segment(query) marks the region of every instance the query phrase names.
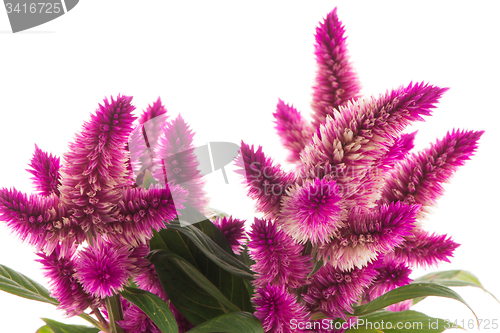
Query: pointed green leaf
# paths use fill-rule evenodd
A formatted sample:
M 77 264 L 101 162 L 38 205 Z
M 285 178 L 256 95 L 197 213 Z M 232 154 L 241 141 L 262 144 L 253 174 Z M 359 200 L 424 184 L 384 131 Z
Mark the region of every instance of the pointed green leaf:
M 154 178 L 151 173 L 147 168 L 145 171 L 143 182 L 143 188 L 148 189 L 151 185 L 155 185 L 159 183 L 154 179 Z
M 41 327 L 35 332 L 38 333 L 54 333 L 47 325 L 45 325 Z
M 29 299 L 56 305 L 60 304 L 54 298 L 50 297 L 49 291 L 46 288 L 22 274 L 15 271 L 4 265 L 0 265 L 0 290 L 22 297 Z
M 247 312 L 232 312 L 212 319 L 188 331 L 188 333 L 209 333 L 216 332 L 231 333 L 235 332 L 240 333 L 264 333 L 261 322 L 253 315 Z
M 45 318 L 41 318 L 53 332 L 54 333 L 99 333 L 100 330 L 96 328 L 78 325 L 69 325 Z
M 125 287 L 125 290 L 120 293 L 126 299 L 141 309 L 156 325 L 160 329 L 162 333 L 178 333 L 178 327 L 175 318 L 167 304 L 159 297 L 147 291 L 135 288 Z

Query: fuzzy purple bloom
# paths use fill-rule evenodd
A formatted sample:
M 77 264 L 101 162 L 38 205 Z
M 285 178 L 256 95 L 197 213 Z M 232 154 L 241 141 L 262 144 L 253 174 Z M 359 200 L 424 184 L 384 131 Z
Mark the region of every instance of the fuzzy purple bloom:
M 321 244 L 318 248 L 317 257 L 327 263 L 344 270 L 352 269 L 354 266 L 361 267 L 376 258 L 379 253 L 385 253 L 391 251 L 394 247 L 403 243 L 405 236 L 411 235 L 411 231 L 416 221 L 416 215 L 420 207 L 417 205 L 407 205 L 399 203 L 384 205 L 371 209 L 365 209 L 362 207 L 357 207 L 351 210 L 345 227 L 341 228 L 337 237 L 332 239 L 329 243 Z
M 278 229 L 274 222 L 255 218 L 251 231 L 249 235 L 250 240 L 248 245 L 250 256 L 257 262 L 251 267 L 257 274 L 253 284 L 257 287 L 261 287 L 267 284 L 284 285 L 293 288 L 297 288 L 302 286 L 308 284 L 307 275 L 311 271 L 310 257 L 302 254 L 303 246 L 297 243 L 282 230 Z
M 336 108 L 350 100 L 360 97 L 360 84 L 357 75 L 350 62 L 347 47 L 346 38 L 344 35 L 345 29 L 337 15 L 337 9 L 336 7 L 316 29 L 315 37 L 316 41 L 315 50 L 316 60 L 318 67 L 316 77 L 316 83 L 314 87 L 313 100 L 311 105 L 314 112 L 313 117 L 313 124 L 315 127 L 323 123 L 327 115 L 331 115 Z
M 328 242 L 330 238 L 335 236 L 340 227 L 344 226 L 343 220 L 347 220 L 347 210 L 345 209 L 343 199 L 338 187 L 334 181 L 316 178 L 315 180 L 307 181 L 302 184 L 302 186 L 296 185 L 291 187 L 287 192 L 287 196 L 283 197 L 281 214 L 279 220 L 285 231 L 298 242 L 302 243 L 308 240 L 313 244 Z
M 290 185 L 294 183 L 294 176 L 283 171 L 279 165 L 273 165 L 273 161 L 264 154 L 260 145 L 256 152 L 253 145 L 249 146 L 242 141 L 240 148 L 240 154 L 236 161 L 236 166 L 239 168 L 235 171 L 243 177 L 243 183 L 248 189 L 248 195 L 252 198 L 256 200 L 256 206 L 257 210 L 263 213 L 266 218 L 275 218 L 279 216 L 281 198 L 286 195 L 286 190 Z
M 43 196 L 48 196 L 52 194 L 59 196 L 60 174 L 59 176 L 60 159 L 39 149 L 37 145 L 35 145 L 35 152 L 30 164 L 31 169 L 26 170 L 33 175 L 32 179 L 37 191 Z
M 134 270 L 134 263 L 130 257 L 130 247 L 126 246 L 120 246 L 106 242 L 101 239 L 96 239 L 93 247 L 92 245 L 80 252 L 76 267 L 76 276 L 86 292 L 96 297 L 104 298 L 108 296 L 112 296 L 122 290 Z
M 49 280 L 51 295 L 59 301 L 57 308 L 65 311 L 67 316 L 74 316 L 83 313 L 85 309 L 94 304 L 95 300 L 85 292 L 82 286 L 77 280 L 75 276 L 75 251 L 76 247 L 72 247 L 62 258 L 60 255 L 61 246 L 57 246 L 50 256 L 42 252 L 36 254 L 41 258 L 35 260 L 42 264 L 45 275 Z
M 279 100 L 276 111 L 274 114 L 277 132 L 280 137 L 283 144 L 289 151 L 288 162 L 300 162 L 300 153 L 311 139 L 313 132 L 311 127 L 301 115 L 293 106 L 286 104 L 281 100 Z
M 281 333 L 298 332 L 305 332 L 301 330 L 292 330 L 290 323 L 294 319 L 298 322 L 305 322 L 308 317 L 308 313 L 304 306 L 297 303 L 296 297 L 288 293 L 287 289 L 283 286 L 271 285 L 267 285 L 257 289 L 256 294 L 253 299 L 256 310 L 254 314 L 262 323 L 265 332 Z
M 149 245 L 141 245 L 140 247 L 134 248 L 132 252 L 129 257 L 133 259 L 135 258 L 135 265 L 137 269 L 137 273 L 134 279 L 134 281 L 139 288 L 150 292 L 162 298 L 166 303 L 168 299 L 167 295 L 164 291 L 153 264 L 145 258 L 149 252 Z
M 236 219 L 231 216 L 227 217 L 217 218 L 214 223 L 222 232 L 228 241 L 234 253 L 238 255 L 242 249 L 242 245 L 244 245 L 247 239 L 244 227 L 245 220 Z
M 412 271 L 406 264 L 396 262 L 387 258 L 382 257 L 371 265 L 378 273 L 372 285 L 368 288 L 367 292 L 368 300 L 370 301 L 381 296 L 389 291 L 401 286 L 411 283 L 412 279 L 409 277 Z
M 124 319 L 118 322 L 121 328 L 125 330 L 126 333 L 161 333 L 161 331 L 147 315 L 139 308 L 135 304 L 130 304 L 123 309 L 123 315 Z
M 206 212 L 208 202 L 203 188 L 204 181 L 200 172 L 198 169 L 199 163 L 194 152 L 193 138 L 194 133 L 180 115 L 176 119 L 163 128 L 163 133 L 159 138 L 157 147 L 155 151 L 155 157 L 153 171 L 153 176 L 160 184 L 164 185 L 168 182 L 179 185 L 186 189 L 187 193 L 186 202 L 201 212 Z
M 412 235 L 405 237 L 405 242 L 394 248 L 394 251 L 386 254 L 386 258 L 391 259 L 399 263 L 404 263 L 411 266 L 428 266 L 436 264 L 440 261 L 450 262 L 449 257 L 453 257 L 453 251 L 461 245 L 454 242 L 449 236 L 432 234 L 415 228 Z
M 303 295 L 304 299 L 309 305 L 312 312 L 319 311 L 332 318 L 341 318 L 345 320 L 347 316 L 344 312 L 353 313 L 352 305 L 359 299 L 362 294 L 364 289 L 370 285 L 377 274 L 377 271 L 370 267 L 356 268 L 347 271 L 343 271 L 330 265 L 326 265 L 319 269 L 313 276 L 312 282 L 308 289 L 307 294 Z

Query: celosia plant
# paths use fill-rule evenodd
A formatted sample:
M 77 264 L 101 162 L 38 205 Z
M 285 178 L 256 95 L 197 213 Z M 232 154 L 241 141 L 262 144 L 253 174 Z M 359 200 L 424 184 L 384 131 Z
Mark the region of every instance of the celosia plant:
M 418 322 L 426 326 L 431 318 L 408 308 L 426 295 L 447 297 L 466 302 L 446 285 L 481 285 L 466 272 L 440 272 L 411 281 L 412 268 L 449 261 L 458 245 L 447 235 L 430 234 L 420 222 L 443 192 L 442 183 L 447 182 L 458 167 L 473 155 L 483 131 L 454 130 L 420 153 L 411 152 L 416 133 L 402 133 L 407 126 L 429 115 L 446 89 L 423 83 L 411 83 L 376 97 L 362 98 L 358 78 L 348 57 L 344 27 L 333 10 L 316 30 L 316 53 L 318 68 L 312 103 L 313 121 L 309 124 L 296 109 L 280 100 L 275 114 L 277 130 L 297 171 L 287 173 L 259 148 L 241 142 L 237 168 L 262 218 L 256 218 L 246 234 L 243 220 L 213 212 L 208 205 L 197 155 L 193 146 L 193 132 L 181 116 L 171 121 L 160 99 L 146 109 L 136 121 L 130 96 L 105 99 L 78 134 L 62 161 L 36 147 L 30 167 L 37 193 L 28 195 L 14 189 L 0 188 L 0 218 L 23 240 L 34 246 L 49 280 L 50 291 L 5 266 L 0 266 L 0 289 L 27 298 L 53 304 L 70 316 L 81 316 L 95 327 L 75 327 L 46 319 L 45 331 L 114 332 L 323 332 L 370 331 L 367 322 L 391 323 Z M 447 324 L 438 318 L 431 332 L 443 332 Z

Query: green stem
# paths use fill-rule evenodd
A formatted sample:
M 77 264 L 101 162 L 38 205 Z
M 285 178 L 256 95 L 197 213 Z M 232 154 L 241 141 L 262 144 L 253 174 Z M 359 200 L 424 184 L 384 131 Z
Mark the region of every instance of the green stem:
M 100 323 L 89 315 L 90 314 L 83 313 L 78 316 L 80 317 L 92 324 L 94 326 L 98 328 L 102 331 L 105 331 L 107 328 L 101 323 Z
M 110 333 L 124 333 L 123 329 L 116 322 L 123 320 L 123 312 L 119 295 L 114 295 L 114 296 L 106 298 L 106 305 L 108 312 L 109 321 L 110 327 Z

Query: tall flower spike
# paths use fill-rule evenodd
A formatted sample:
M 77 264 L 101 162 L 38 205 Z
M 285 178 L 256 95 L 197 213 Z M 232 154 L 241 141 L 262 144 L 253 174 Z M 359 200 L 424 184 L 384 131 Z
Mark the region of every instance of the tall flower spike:
M 60 159 L 39 149 L 37 145 L 35 145 L 35 151 L 30 165 L 31 169 L 26 170 L 33 175 L 32 179 L 37 191 L 44 196 L 48 196 L 52 194 L 59 196 L 59 191 L 58 187 L 60 184 L 60 177 L 59 173 L 60 163 Z
M 296 297 L 288 293 L 287 289 L 283 286 L 271 285 L 267 285 L 257 289 L 256 294 L 253 299 L 256 306 L 256 311 L 254 314 L 262 323 L 265 332 L 281 333 L 304 332 L 303 330 L 298 330 L 292 329 L 291 321 L 295 319 L 297 323 L 303 323 L 307 321 L 308 317 L 308 313 L 304 306 L 297 303 Z
M 308 283 L 307 278 L 307 274 L 311 271 L 310 257 L 301 254 L 303 246 L 298 244 L 282 230 L 278 230 L 276 225 L 270 221 L 255 218 L 249 237 L 250 240 L 248 246 L 251 257 L 257 262 L 251 268 L 257 273 L 257 277 L 254 281 L 255 287 L 261 287 L 267 284 L 272 284 L 294 288 L 298 288 Z
M 79 253 L 79 257 L 76 264 L 76 271 L 75 275 L 87 293 L 95 297 L 104 298 L 116 294 L 121 291 L 131 276 L 134 269 L 133 261 L 130 257 L 130 246 L 117 246 L 105 241 L 100 238 L 96 238 L 94 246 L 89 246 Z
M 404 242 L 404 236 L 411 235 L 411 231 L 416 221 L 416 217 L 419 207 L 418 205 L 408 205 L 397 203 L 396 204 L 384 205 L 369 210 L 359 207 L 352 209 L 349 213 L 349 217 L 345 227 L 340 229 L 337 237 L 333 238 L 330 242 L 319 245 L 318 250 L 317 257 L 327 263 L 344 270 L 352 269 L 354 266 L 361 267 L 372 261 L 381 253 L 386 253 L 392 250 L 396 246 Z
M 316 77 L 316 83 L 314 87 L 312 106 L 314 112 L 313 117 L 313 126 L 317 127 L 325 120 L 326 116 L 333 114 L 333 109 L 337 109 L 341 105 L 352 99 L 360 98 L 360 84 L 357 76 L 350 62 L 347 48 L 346 37 L 344 37 L 345 29 L 337 15 L 337 8 L 335 8 L 317 28 L 315 37 L 316 41 L 315 50 L 316 60 L 318 67 Z
M 410 83 L 407 87 L 401 87 L 385 94 L 377 99 L 373 98 L 350 102 L 335 112 L 334 118 L 327 117 L 326 122 L 320 126 L 313 139 L 305 148 L 301 154 L 305 169 L 313 169 L 328 163 L 335 167 L 335 180 L 343 187 L 349 208 L 357 206 L 365 206 L 372 198 L 366 199 L 362 193 L 357 194 L 362 187 L 362 180 L 374 164 L 389 151 L 388 145 L 393 145 L 396 136 L 410 123 L 417 120 L 423 120 L 422 115 L 429 115 L 440 97 L 447 90 L 423 83 L 417 84 Z
M 455 171 L 471 157 L 477 148 L 479 139 L 485 131 L 466 131 L 454 130 L 446 135 L 442 140 L 439 140 L 429 148 L 418 154 L 413 154 L 401 162 L 391 174 L 388 178 L 382 190 L 382 196 L 379 203 L 387 203 L 397 201 L 401 201 L 407 203 L 416 203 L 422 205 L 423 213 L 427 212 L 429 209 L 444 192 L 441 183 L 448 182 Z
M 180 185 L 187 190 L 187 195 L 186 202 L 201 212 L 206 212 L 208 201 L 203 187 L 204 183 L 203 177 L 198 169 L 199 163 L 194 152 L 193 138 L 194 133 L 180 115 L 176 119 L 163 128 L 163 134 L 159 139 L 156 151 L 153 172 L 153 177 L 163 185 L 167 182 Z
M 346 319 L 347 317 L 344 311 L 351 313 L 353 312 L 352 304 L 358 300 L 362 294 L 364 289 L 370 285 L 377 274 L 376 270 L 370 267 L 356 268 L 346 271 L 344 271 L 329 265 L 321 267 L 313 276 L 311 285 L 309 286 L 307 294 L 303 295 L 304 300 L 308 303 L 311 311 L 320 311 L 329 317 Z
M 283 197 L 282 202 L 282 209 L 279 222 L 287 233 L 297 241 L 303 243 L 308 240 L 313 244 L 328 242 L 330 238 L 336 235 L 339 228 L 345 225 L 343 221 L 347 219 L 347 211 L 344 205 L 343 199 L 338 187 L 334 181 L 316 178 L 315 180 L 307 181 L 301 186 L 297 184 L 293 186 L 287 192 L 287 196 Z
M 33 246 L 38 250 L 42 250 L 49 255 L 50 255 L 61 241 L 62 246 L 59 252 L 63 257 L 69 251 L 74 242 L 82 242 L 86 237 L 74 219 L 69 216 L 64 206 L 60 204 L 59 199 L 55 194 L 45 197 L 33 195 L 27 195 L 14 189 L 10 190 L 3 187 L 0 191 L 0 219 L 6 222 L 7 226 L 17 234 L 21 240 L 26 242 Z
M 51 295 L 59 301 L 58 308 L 66 312 L 66 315 L 71 316 L 80 315 L 86 309 L 94 303 L 94 299 L 90 295 L 86 294 L 81 285 L 74 276 L 75 272 L 75 263 L 74 258 L 76 247 L 72 247 L 70 251 L 67 251 L 66 256 L 61 257 L 60 252 L 61 249 L 58 245 L 52 254 L 48 255 L 44 253 L 36 253 L 41 258 L 35 260 L 42 264 L 45 275 L 49 280 Z
M 454 250 L 460 246 L 459 244 L 454 242 L 448 235 L 443 235 L 429 234 L 428 232 L 417 229 L 413 229 L 413 235 L 405 237 L 405 242 L 399 246 L 395 247 L 394 251 L 386 254 L 386 258 L 390 259 L 398 263 L 403 263 L 412 266 L 428 266 L 436 264 L 441 261 L 450 262 L 449 257 L 452 257 Z
M 311 126 L 303 119 L 301 115 L 293 106 L 286 104 L 281 100 L 279 100 L 276 111 L 274 114 L 277 132 L 280 137 L 283 144 L 289 151 L 288 162 L 300 162 L 300 153 L 310 140 L 313 133 Z
M 234 253 L 238 255 L 241 251 L 242 247 L 247 239 L 245 232 L 244 224 L 245 220 L 236 219 L 231 216 L 227 217 L 217 218 L 214 223 L 222 232 L 228 241 Z
M 272 159 L 265 156 L 260 145 L 256 152 L 254 146 L 250 146 L 242 141 L 240 148 L 240 154 L 236 161 L 238 169 L 235 171 L 243 177 L 243 184 L 247 186 L 249 196 L 256 200 L 256 206 L 257 210 L 263 213 L 266 218 L 275 218 L 279 216 L 281 198 L 286 195 L 286 189 L 294 183 L 294 175 L 285 173 L 279 165 L 273 165 Z
M 118 96 L 116 102 L 112 97 L 110 103 L 106 98 L 103 105 L 99 105 L 99 109 L 92 115 L 90 121 L 84 124 L 82 132 L 76 135 L 75 142 L 69 145 L 69 152 L 64 155 L 64 163 L 61 169 L 61 200 L 86 232 L 95 225 L 101 233 L 105 228 L 105 224 L 112 221 L 109 214 L 120 197 L 122 188 L 131 185 L 130 173 L 126 166 L 129 158 L 126 146 L 132 123 L 135 118 L 131 112 L 136 108 L 130 104 L 132 98 L 127 96 Z

